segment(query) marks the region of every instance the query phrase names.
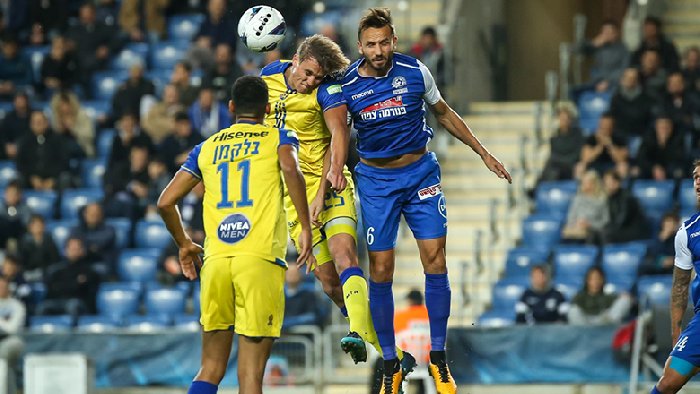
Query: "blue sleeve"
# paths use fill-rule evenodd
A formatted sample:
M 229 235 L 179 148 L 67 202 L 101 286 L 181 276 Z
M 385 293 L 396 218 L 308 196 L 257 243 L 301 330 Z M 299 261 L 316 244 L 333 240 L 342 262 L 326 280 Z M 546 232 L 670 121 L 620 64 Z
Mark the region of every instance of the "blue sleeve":
M 324 82 L 318 87 L 317 94 L 317 100 L 323 111 L 334 108 L 338 106 L 346 104 L 346 101 L 342 93 L 342 89 L 340 81 L 334 80 Z
M 291 145 L 298 148 L 299 142 L 296 132 L 292 130 L 288 129 L 279 129 L 280 141 L 279 146 L 284 145 Z
M 195 146 L 192 150 L 188 156 L 186 160 L 182 165 L 180 169 L 189 173 L 197 178 L 201 180 L 202 176 L 201 171 L 198 164 L 198 159 L 201 149 L 203 142 Z

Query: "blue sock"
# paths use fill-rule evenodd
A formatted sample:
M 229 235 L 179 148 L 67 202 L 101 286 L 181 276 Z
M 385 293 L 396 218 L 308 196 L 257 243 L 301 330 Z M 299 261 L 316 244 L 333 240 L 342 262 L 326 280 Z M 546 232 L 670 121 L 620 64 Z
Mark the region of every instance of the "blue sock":
M 193 381 L 187 393 L 188 394 L 216 394 L 218 390 L 218 386 L 207 382 L 201 381 Z
M 382 349 L 384 360 L 389 360 L 397 358 L 395 347 L 394 324 L 394 304 L 392 288 L 392 282 L 378 283 L 369 280 L 369 301 L 371 314 L 379 343 Z
M 344 306 L 340 308 L 340 311 L 342 315 L 346 318 L 348 318 L 348 312 L 346 307 Z
M 451 292 L 447 273 L 444 274 L 425 274 L 426 278 L 425 285 L 425 300 L 429 318 L 431 341 L 431 351 L 445 351 L 447 323 L 450 313 Z
M 655 387 L 657 386 L 654 386 L 651 391 L 650 394 L 663 394 Z

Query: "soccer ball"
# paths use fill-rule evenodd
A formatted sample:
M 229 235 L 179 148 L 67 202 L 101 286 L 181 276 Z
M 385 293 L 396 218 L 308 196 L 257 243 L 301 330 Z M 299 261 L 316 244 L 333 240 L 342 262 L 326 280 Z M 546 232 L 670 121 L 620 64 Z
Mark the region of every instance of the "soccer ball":
M 245 11 L 238 24 L 238 35 L 246 46 L 252 51 L 261 52 L 269 51 L 275 49 L 279 43 L 284 37 L 286 30 L 286 24 L 283 17 L 279 11 L 269 6 L 254 6 Z

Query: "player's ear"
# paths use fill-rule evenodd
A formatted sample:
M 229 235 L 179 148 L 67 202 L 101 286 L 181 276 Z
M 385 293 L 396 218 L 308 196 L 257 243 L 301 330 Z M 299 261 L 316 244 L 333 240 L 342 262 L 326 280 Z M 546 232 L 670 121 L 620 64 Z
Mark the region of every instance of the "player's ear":
M 233 101 L 231 100 L 229 100 L 228 105 L 229 112 L 232 114 L 235 114 L 235 105 Z
M 297 67 L 299 62 L 299 59 L 298 54 L 295 53 L 292 58 L 292 65 L 295 67 Z
M 265 110 L 265 114 L 269 114 L 271 111 L 271 106 L 269 102 L 266 105 Z
M 396 35 L 393 35 L 392 44 L 393 50 L 396 50 L 398 38 Z

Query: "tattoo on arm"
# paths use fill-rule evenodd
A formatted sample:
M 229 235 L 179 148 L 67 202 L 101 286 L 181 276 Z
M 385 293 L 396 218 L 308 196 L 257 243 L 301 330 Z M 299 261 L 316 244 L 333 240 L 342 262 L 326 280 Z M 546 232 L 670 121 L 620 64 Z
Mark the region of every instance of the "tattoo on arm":
M 687 306 L 688 300 L 689 285 L 691 277 L 692 270 L 685 270 L 675 267 L 673 274 L 673 280 L 671 298 L 671 306 L 672 324 L 677 327 L 681 327 L 683 315 Z

